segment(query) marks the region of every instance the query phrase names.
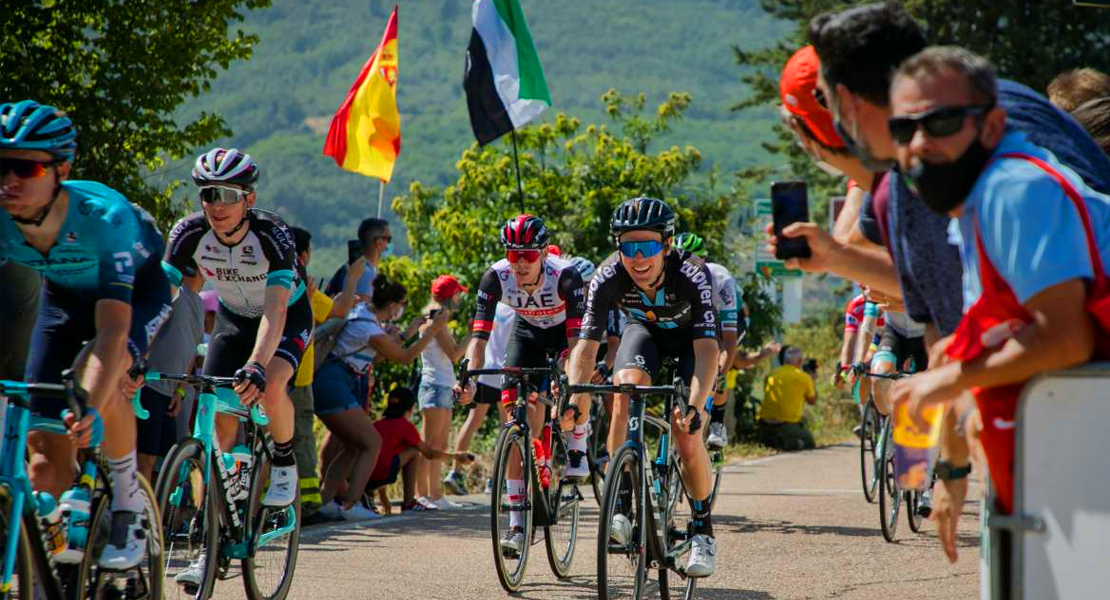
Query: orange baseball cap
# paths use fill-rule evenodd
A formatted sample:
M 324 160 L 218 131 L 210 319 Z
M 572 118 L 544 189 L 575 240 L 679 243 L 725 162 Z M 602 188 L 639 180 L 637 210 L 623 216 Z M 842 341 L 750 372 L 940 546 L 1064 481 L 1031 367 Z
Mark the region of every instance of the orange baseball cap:
M 829 147 L 840 149 L 846 146 L 834 128 L 832 115 L 830 111 L 820 105 L 814 97 L 820 64 L 819 59 L 813 46 L 805 46 L 794 54 L 787 62 L 782 72 L 780 82 L 780 94 L 783 106 L 793 115 L 801 119 L 807 129 L 816 140 Z

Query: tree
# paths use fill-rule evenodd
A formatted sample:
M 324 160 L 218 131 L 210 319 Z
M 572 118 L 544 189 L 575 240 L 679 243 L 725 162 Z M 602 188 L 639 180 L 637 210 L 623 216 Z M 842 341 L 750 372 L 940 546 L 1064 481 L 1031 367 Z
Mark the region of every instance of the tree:
M 79 146 L 73 175 L 106 183 L 151 212 L 164 227 L 171 223 L 177 211 L 170 198 L 179 181 L 157 190 L 146 182 L 150 172 L 217 138 L 232 135 L 220 116 L 205 112 L 182 126 L 177 123 L 174 112 L 186 99 L 207 91 L 217 75 L 216 66 L 226 70 L 232 61 L 248 59 L 258 38 L 239 30 L 229 39 L 228 23 L 244 19 L 241 10 L 267 7 L 271 0 L 154 0 L 121 2 L 114 0 L 58 0 L 54 2 L 15 2 L 6 4 L 0 54 L 0 67 L 4 80 L 3 102 L 30 98 L 66 110 L 77 126 Z

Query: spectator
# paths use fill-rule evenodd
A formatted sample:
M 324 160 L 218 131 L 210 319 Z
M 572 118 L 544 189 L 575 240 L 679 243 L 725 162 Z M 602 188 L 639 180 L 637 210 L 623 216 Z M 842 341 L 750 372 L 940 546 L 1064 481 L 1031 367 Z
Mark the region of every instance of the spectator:
M 817 398 L 814 377 L 801 369 L 803 358 L 801 348 L 786 346 L 780 350 L 780 366 L 772 371 L 765 380 L 763 401 L 761 406 L 758 433 L 760 443 L 779 450 L 791 451 L 815 448 L 815 442 L 802 417 L 803 404 L 816 404 Z
M 176 297 L 173 301 L 173 311 L 151 345 L 147 366 L 150 371 L 174 374 L 191 373 L 194 367 L 197 347 L 203 338 L 203 304 L 198 293 L 203 283 L 201 276 L 183 277 Z M 155 481 L 153 470 L 158 459 L 166 456 L 178 439 L 178 430 L 175 419 L 181 410 L 186 388 L 169 381 L 149 381 L 140 389 L 140 403 L 149 414 L 147 419 L 137 419 L 137 469 L 150 481 Z
M 450 431 L 454 401 L 454 387 L 457 382 L 454 370 L 454 363 L 461 358 L 466 348 L 468 337 L 457 341 L 448 328 L 443 328 L 434 334 L 434 340 L 421 352 L 422 370 L 418 394 L 419 402 L 423 417 L 423 436 L 430 448 L 439 451 L 445 450 Z M 460 305 L 462 294 L 468 291 L 451 275 L 440 275 L 431 284 L 432 299 L 422 312 L 430 317 L 445 313 L 448 319 Z M 456 507 L 453 503 L 443 496 L 440 484 L 442 464 L 438 458 L 419 461 L 417 491 L 422 497 L 442 508 Z M 456 493 L 465 494 L 466 490 L 457 480 L 444 480 Z M 427 329 L 431 325 L 427 323 L 421 327 Z
M 22 381 L 33 328 L 37 317 L 41 282 L 41 275 L 34 270 L 14 262 L 7 262 L 0 266 L 0 334 L 5 343 L 0 345 L 0 379 Z
M 366 218 L 359 224 L 357 239 L 362 249 L 362 255 L 366 260 L 366 265 L 363 273 L 356 285 L 355 292 L 368 298 L 374 293 L 372 283 L 377 274 L 377 270 L 381 260 L 392 253 L 392 233 L 387 221 L 377 218 Z M 325 291 L 328 296 L 335 297 L 344 287 L 349 266 L 344 263 L 335 273 L 329 281 Z
M 317 453 L 314 430 L 315 417 L 312 385 L 315 367 L 315 341 L 310 339 L 295 377 L 290 396 L 294 406 L 294 452 L 297 462 L 303 520 L 309 524 L 313 523 L 316 511 L 322 506 L 319 480 L 317 476 Z M 333 299 L 318 290 L 312 277 L 304 277 L 312 309 L 314 324 L 318 325 L 330 318 L 344 316 L 349 313 L 356 299 L 354 286 L 360 279 L 365 269 L 366 261 L 364 257 L 360 257 L 347 267 L 351 276 L 346 280 L 343 291 Z M 300 266 L 306 273 L 311 259 L 311 234 L 303 228 L 291 227 Z
M 1110 76 L 1093 68 L 1080 68 L 1065 71 L 1056 76 L 1048 85 L 1047 92 L 1050 102 L 1062 110 L 1073 114 L 1078 107 L 1089 101 L 1102 98 L 1110 97 Z
M 1110 96 L 1087 101 L 1072 111 L 1072 116 L 1079 122 L 1106 154 L 1110 156 Z
M 204 308 L 203 343 L 207 344 L 214 329 L 216 317 L 219 303 L 218 294 L 215 290 L 205 290 L 199 293 Z
M 411 363 L 447 323 L 448 313 L 444 312 L 437 315 L 415 344 L 406 348 L 394 337 L 385 332 L 383 324 L 398 318 L 404 310 L 406 290 L 402 284 L 391 281 L 383 274 L 374 279 L 371 304 L 359 303 L 352 309 L 331 353 L 322 365 L 313 382 L 313 395 L 316 414 L 344 448 L 331 463 L 323 466 L 324 480 L 321 492 L 323 507 L 320 512 L 331 519 L 338 515 L 349 520 L 377 517 L 376 513 L 357 504 L 374 467 L 381 447 L 381 439 L 365 411 L 368 392 L 365 387 L 367 379 L 359 376 L 379 357 L 402 363 Z M 347 483 L 347 494 L 338 505 L 332 502 L 341 483 Z
M 391 514 L 392 508 L 385 487 L 394 483 L 400 473 L 403 483 L 402 512 L 428 510 L 427 506 L 415 499 L 418 460 L 420 456 L 430 461 L 454 460 L 461 464 L 469 464 L 474 456 L 464 453 L 451 453 L 432 448 L 424 442 L 410 420 L 414 411 L 416 399 L 410 388 L 398 387 L 389 392 L 383 418 L 373 423 L 382 438 L 382 449 L 366 490 L 368 496 L 377 491 L 384 514 Z

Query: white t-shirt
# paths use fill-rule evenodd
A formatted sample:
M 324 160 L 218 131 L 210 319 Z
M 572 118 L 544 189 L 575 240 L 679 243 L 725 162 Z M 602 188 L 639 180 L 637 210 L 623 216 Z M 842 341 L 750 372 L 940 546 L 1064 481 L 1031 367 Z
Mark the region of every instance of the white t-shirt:
M 432 340 L 421 353 L 422 369 L 422 382 L 443 386 L 453 387 L 457 382 L 453 363 L 439 344 L 438 340 Z
M 506 354 L 508 340 L 515 324 L 516 311 L 511 306 L 498 302 L 496 309 L 493 327 L 485 351 L 485 359 L 484 368 L 491 369 L 497 369 L 503 366 Z M 501 376 L 495 375 L 479 375 L 478 382 L 484 385 L 498 389 L 501 387 Z
M 339 335 L 332 353 L 358 372 L 364 371 L 373 360 L 376 354 L 374 350 L 369 344 L 369 340 L 373 337 L 387 335 L 379 323 L 375 314 L 369 309 L 365 303 L 358 303 L 350 312 L 347 317 L 347 321 Z

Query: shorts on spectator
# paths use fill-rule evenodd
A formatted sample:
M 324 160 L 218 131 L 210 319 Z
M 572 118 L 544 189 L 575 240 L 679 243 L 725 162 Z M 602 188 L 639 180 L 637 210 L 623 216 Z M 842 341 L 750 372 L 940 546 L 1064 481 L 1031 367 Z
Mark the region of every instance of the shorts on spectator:
M 322 365 L 314 377 L 312 388 L 315 414 L 320 418 L 353 409 L 362 409 L 367 395 L 366 380 L 339 359 L 329 357 Z
M 440 385 L 422 381 L 419 386 L 418 391 L 418 397 L 420 408 L 423 410 L 431 408 L 437 408 L 452 409 L 454 405 L 453 387 Z
M 395 454 L 390 462 L 389 473 L 384 479 L 368 481 L 365 489 L 368 493 L 385 486 L 390 485 L 396 482 L 401 469 L 400 462 L 401 459 L 400 454 Z

